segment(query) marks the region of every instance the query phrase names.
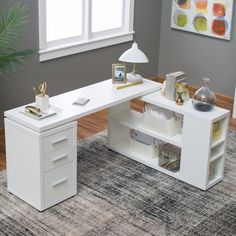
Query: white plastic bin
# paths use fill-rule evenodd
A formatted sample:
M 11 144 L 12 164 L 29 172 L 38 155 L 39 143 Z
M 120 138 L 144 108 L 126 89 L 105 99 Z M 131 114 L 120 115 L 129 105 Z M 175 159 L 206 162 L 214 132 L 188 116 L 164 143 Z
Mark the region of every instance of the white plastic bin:
M 169 119 L 160 119 L 151 115 L 147 114 L 144 113 L 143 122 L 143 126 L 148 129 L 158 132 L 162 133 L 168 136 L 173 136 L 179 133 L 181 133 L 181 120 L 176 120 L 175 116 Z
M 154 158 L 158 157 L 159 153 L 159 141 L 156 139 L 148 135 L 136 130 L 130 130 L 130 140 L 129 147 L 131 151 L 138 153 L 146 157 L 150 158 Z
M 159 155 L 159 149 L 158 147 L 151 144 L 150 145 L 142 143 L 131 138 L 130 139 L 130 150 L 144 156 L 148 158 L 157 158 Z

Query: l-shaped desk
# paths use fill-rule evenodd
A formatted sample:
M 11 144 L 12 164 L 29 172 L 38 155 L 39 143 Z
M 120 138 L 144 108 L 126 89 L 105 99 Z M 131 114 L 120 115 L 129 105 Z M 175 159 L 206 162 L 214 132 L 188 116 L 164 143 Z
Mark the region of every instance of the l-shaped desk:
M 161 84 L 145 79 L 143 84 L 119 90 L 116 89 L 117 85 L 112 84 L 112 79 L 97 83 L 50 98 L 50 105 L 59 109 L 56 115 L 39 120 L 29 117 L 22 113 L 24 106 L 10 110 L 5 112 L 6 155 L 7 159 L 7 169 L 8 191 L 22 199 L 37 209 L 41 211 L 68 198 L 77 194 L 77 119 L 104 109 L 113 107 L 122 103 L 128 102 L 132 99 L 136 98 L 159 89 Z M 85 97 L 91 99 L 85 106 L 71 105 L 78 97 Z
M 229 111 L 216 107 L 210 112 L 199 112 L 194 109 L 190 100 L 182 106 L 176 106 L 175 102 L 169 101 L 160 94 L 161 84 L 145 79 L 143 84 L 119 90 L 115 88 L 120 85 L 113 85 L 110 79 L 50 98 L 50 105 L 59 109 L 56 115 L 39 120 L 29 117 L 22 113 L 24 106 L 10 110 L 5 112 L 5 123 L 7 170 L 8 190 L 32 206 L 41 211 L 64 200 L 77 194 L 77 119 L 109 107 L 109 127 L 108 132 L 109 148 L 153 168 L 204 190 L 209 188 L 223 179 L 224 159 L 226 133 L 228 125 Z M 129 149 L 130 129 L 135 129 L 181 148 L 181 163 L 179 172 L 174 172 L 161 168 L 158 162 L 158 157 L 153 159 L 141 155 Z M 184 117 L 182 132 L 173 136 L 169 136 L 156 130 L 149 129 L 143 126 L 143 115 L 130 110 L 130 99 L 139 98 L 145 102 L 167 109 L 180 114 Z M 215 142 L 212 141 L 213 126 L 217 123 L 221 128 L 221 138 Z M 71 105 L 79 97 L 85 97 L 91 99 L 85 106 Z

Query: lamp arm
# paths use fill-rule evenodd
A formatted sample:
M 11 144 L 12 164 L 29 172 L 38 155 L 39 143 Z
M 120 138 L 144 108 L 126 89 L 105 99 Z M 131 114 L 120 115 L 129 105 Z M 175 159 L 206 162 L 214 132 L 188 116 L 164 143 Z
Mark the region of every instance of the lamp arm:
M 136 63 L 133 63 L 133 67 L 132 74 L 135 75 L 136 73 Z

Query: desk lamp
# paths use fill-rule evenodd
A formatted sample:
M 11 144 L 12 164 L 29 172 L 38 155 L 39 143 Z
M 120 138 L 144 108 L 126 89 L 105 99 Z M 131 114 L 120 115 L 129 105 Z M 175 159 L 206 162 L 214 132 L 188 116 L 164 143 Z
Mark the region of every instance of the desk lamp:
M 119 60 L 123 62 L 133 63 L 133 68 L 132 72 L 128 73 L 127 73 L 126 77 L 128 82 L 135 82 L 142 81 L 142 76 L 136 73 L 136 63 L 148 63 L 149 61 L 145 54 L 138 48 L 138 45 L 135 41 L 132 45 L 132 47 L 126 51 L 120 56 Z

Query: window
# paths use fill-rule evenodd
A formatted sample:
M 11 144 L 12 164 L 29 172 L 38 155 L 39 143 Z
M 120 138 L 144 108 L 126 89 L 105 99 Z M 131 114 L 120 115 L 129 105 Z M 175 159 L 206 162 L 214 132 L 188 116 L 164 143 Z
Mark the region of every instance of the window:
M 39 0 L 39 19 L 40 51 L 40 61 L 50 60 L 51 59 L 73 54 L 94 49 L 116 44 L 133 40 L 133 26 L 134 4 L 134 0 L 54 0 Z

